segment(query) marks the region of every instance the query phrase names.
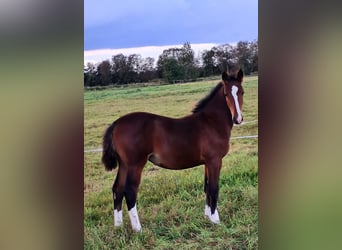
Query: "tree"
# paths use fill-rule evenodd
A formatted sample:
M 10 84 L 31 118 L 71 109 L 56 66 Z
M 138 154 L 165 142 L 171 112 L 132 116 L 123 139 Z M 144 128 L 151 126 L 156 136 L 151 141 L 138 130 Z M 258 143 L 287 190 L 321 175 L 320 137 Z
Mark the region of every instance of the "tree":
M 125 80 L 129 83 L 136 82 L 138 81 L 138 74 L 140 70 L 141 60 L 142 62 L 141 56 L 137 54 L 132 54 L 127 57 L 126 71 L 127 69 L 126 75 L 127 79 Z
M 212 47 L 212 49 L 210 50 L 205 50 L 202 54 L 202 62 L 203 72 L 203 76 L 209 76 L 214 75 L 216 70 L 215 69 L 215 52 Z
M 219 73 L 221 73 L 228 70 L 235 64 L 236 64 L 236 59 L 234 58 L 233 51 L 233 46 L 229 44 L 224 44 L 217 47 L 216 48 L 215 55 L 217 64 L 217 68 L 219 71 Z
M 253 72 L 257 72 L 258 70 L 258 40 L 254 40 L 256 41 L 250 43 L 251 57 L 251 71 Z
M 142 60 L 140 65 L 139 74 L 139 78 L 142 82 L 146 82 L 153 79 L 157 77 L 156 71 L 154 67 L 154 58 L 150 57 L 148 57 L 143 59 Z
M 193 79 L 197 77 L 198 75 L 198 71 L 196 67 L 195 60 L 194 51 L 193 51 L 189 42 L 186 42 L 181 49 L 179 57 L 179 61 L 180 65 L 184 68 L 184 79 Z
M 178 64 L 181 53 L 181 49 L 179 48 L 171 48 L 163 51 L 159 58 L 157 62 L 157 69 L 158 77 L 166 79 L 165 74 L 164 76 L 165 70 L 164 65 L 167 60 L 170 59 L 174 59 L 177 63 Z M 169 61 L 168 63 L 170 63 Z
M 234 53 L 235 51 L 235 57 L 237 58 L 238 62 L 239 65 L 246 75 L 249 75 L 251 71 L 251 61 L 252 63 L 251 56 L 252 54 L 249 45 L 250 44 L 246 41 L 241 41 L 237 43 Z
M 216 47 L 212 47 L 210 50 L 206 50 L 201 54 L 202 62 L 203 76 L 207 76 L 219 74 L 229 69 L 235 69 L 238 67 L 242 68 L 247 75 L 254 71 L 258 71 L 258 48 L 257 41 L 250 43 L 246 41 L 240 41 L 234 46 L 227 44 L 220 45 Z
M 112 80 L 115 84 L 116 83 L 122 84 L 127 83 L 127 74 L 128 70 L 127 63 L 127 57 L 122 54 L 117 54 L 112 57 Z
M 157 64 L 157 68 L 158 76 L 164 79 L 169 82 L 175 80 L 182 80 L 193 79 L 198 76 L 198 70 L 195 63 L 195 59 L 194 52 L 191 48 L 190 43 L 186 42 L 182 48 L 171 48 L 163 51 L 163 52 L 159 57 Z
M 163 70 L 163 77 L 167 82 L 171 83 L 175 80 L 185 79 L 184 78 L 184 69 L 175 58 L 168 58 L 164 61 Z
M 90 87 L 98 85 L 99 83 L 98 77 L 95 65 L 92 63 L 88 62 L 86 67 L 84 69 L 84 86 L 86 86 Z
M 98 65 L 97 70 L 99 78 L 99 81 L 100 85 L 105 86 L 111 84 L 111 66 L 109 60 L 105 60 Z

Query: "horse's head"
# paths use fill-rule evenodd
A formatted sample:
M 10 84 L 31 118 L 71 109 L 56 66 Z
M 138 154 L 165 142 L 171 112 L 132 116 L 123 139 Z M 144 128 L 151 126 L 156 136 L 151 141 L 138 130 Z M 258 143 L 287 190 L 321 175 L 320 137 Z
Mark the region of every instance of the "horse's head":
M 243 74 L 242 70 L 241 69 L 236 73 L 231 73 L 223 72 L 222 75 L 223 90 L 227 105 L 232 115 L 232 117 L 234 124 L 240 124 L 243 120 L 242 112 L 243 98 L 244 91 L 242 86 Z

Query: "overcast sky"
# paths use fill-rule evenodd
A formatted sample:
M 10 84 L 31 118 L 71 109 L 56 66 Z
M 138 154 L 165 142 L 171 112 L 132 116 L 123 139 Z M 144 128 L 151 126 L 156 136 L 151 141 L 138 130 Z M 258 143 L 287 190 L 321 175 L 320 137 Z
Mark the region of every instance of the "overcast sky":
M 189 41 L 196 52 L 205 49 L 210 49 L 213 45 L 238 42 L 243 40 L 252 41 L 258 38 L 258 0 L 250 0 L 160 0 L 84 0 L 84 39 L 85 61 L 96 61 L 104 59 L 118 53 L 128 54 L 139 53 L 144 57 L 149 56 L 155 57 L 161 53 L 163 49 L 172 47 L 176 45 L 180 46 Z

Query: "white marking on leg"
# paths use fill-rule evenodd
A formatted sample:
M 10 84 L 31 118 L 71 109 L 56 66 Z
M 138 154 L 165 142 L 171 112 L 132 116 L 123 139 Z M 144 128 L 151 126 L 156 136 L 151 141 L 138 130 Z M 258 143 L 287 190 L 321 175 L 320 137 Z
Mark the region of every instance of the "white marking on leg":
M 211 222 L 215 224 L 219 224 L 220 222 L 218 211 L 219 210 L 215 209 L 214 214 L 211 214 L 211 210 L 210 213 L 209 218 Z
M 114 226 L 117 227 L 122 225 L 123 221 L 122 214 L 122 210 L 119 211 L 115 209 L 114 212 Z
M 210 208 L 206 203 L 205 208 L 205 216 L 209 217 L 211 214 Z
M 130 210 L 129 211 L 129 215 L 131 223 L 132 229 L 137 232 L 140 232 L 141 230 L 141 226 L 139 218 L 136 207 L 136 205 L 134 205 L 134 207 Z
M 211 222 L 215 224 L 219 224 L 220 222 L 218 211 L 216 208 L 213 214 L 211 213 L 211 209 L 209 205 L 206 204 L 205 207 L 205 216 L 207 216 Z
M 234 85 L 233 84 L 231 91 L 235 104 L 236 109 L 238 117 L 237 118 L 237 122 L 240 123 L 241 123 L 242 119 L 242 115 L 239 104 L 237 95 L 238 87 L 237 87 Z

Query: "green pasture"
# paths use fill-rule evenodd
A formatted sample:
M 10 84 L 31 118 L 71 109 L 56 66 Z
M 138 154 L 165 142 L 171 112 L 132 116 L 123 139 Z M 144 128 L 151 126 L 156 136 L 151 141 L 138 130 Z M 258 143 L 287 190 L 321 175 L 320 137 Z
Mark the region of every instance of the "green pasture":
M 137 207 L 142 227 L 142 233 L 132 233 L 125 201 L 123 205 L 124 226 L 120 228 L 113 228 L 113 203 L 111 189 L 117 171 L 106 172 L 101 162 L 101 153 L 85 153 L 84 186 L 84 249 L 258 249 L 258 139 L 231 139 L 229 154 L 224 158 L 220 178 L 220 190 L 218 206 L 221 221 L 221 225 L 213 225 L 204 217 L 205 195 L 203 190 L 204 172 L 203 166 L 181 171 L 164 170 L 148 163 L 144 169 L 138 197 Z M 190 114 L 197 102 L 205 96 L 218 82 L 218 80 L 168 85 L 150 86 L 134 85 L 103 90 L 84 91 L 84 149 L 101 148 L 103 132 L 116 119 L 130 112 L 139 111 L 145 111 L 171 117 L 180 117 Z M 245 77 L 243 85 L 245 90 L 243 112 L 245 124 L 233 127 L 231 137 L 258 134 L 258 77 Z

